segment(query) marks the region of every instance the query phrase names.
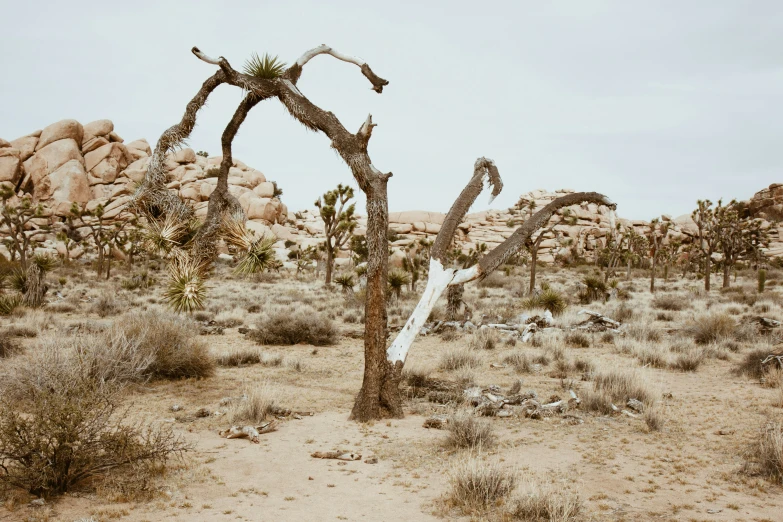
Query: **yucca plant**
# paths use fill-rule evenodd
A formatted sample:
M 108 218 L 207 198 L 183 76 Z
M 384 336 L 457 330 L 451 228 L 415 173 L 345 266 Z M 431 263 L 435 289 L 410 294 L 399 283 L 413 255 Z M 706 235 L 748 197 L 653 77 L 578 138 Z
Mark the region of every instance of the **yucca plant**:
M 564 297 L 558 292 L 552 289 L 548 289 L 541 292 L 537 298 L 541 307 L 549 311 L 554 315 L 559 315 L 566 309 L 567 303 Z
M 8 295 L 0 294 L 0 316 L 7 316 L 11 314 L 15 309 L 21 305 L 22 299 L 21 295 L 15 294 Z
M 203 271 L 203 267 L 185 256 L 174 258 L 169 267 L 169 279 L 168 286 L 164 294 L 170 306 L 178 313 L 184 311 L 190 313 L 204 308 L 204 301 L 207 289 L 205 283 Z
M 44 273 L 52 271 L 56 267 L 58 263 L 57 259 L 52 256 L 39 254 L 36 254 L 33 258 L 33 263 L 37 265 Z
M 179 246 L 182 239 L 188 232 L 189 228 L 187 223 L 183 223 L 179 221 L 172 215 L 168 215 L 164 220 L 158 220 L 151 218 L 148 219 L 148 225 L 144 233 L 144 247 L 148 252 L 166 257 L 174 249 Z
M 226 242 L 240 251 L 241 257 L 234 272 L 240 275 L 250 275 L 271 268 L 275 268 L 275 254 L 273 247 L 277 240 L 274 236 L 265 235 L 260 238 L 256 239 L 253 233 L 246 228 L 243 217 L 239 215 L 233 215 L 223 219 L 223 237 Z
M 404 271 L 395 269 L 388 273 L 388 284 L 391 294 L 395 295 L 397 299 L 399 299 L 403 288 L 410 282 L 410 277 L 408 273 Z
M 335 277 L 334 281 L 344 292 L 348 292 L 352 290 L 355 283 L 354 277 L 350 274 L 342 274 Z
M 248 75 L 258 78 L 271 80 L 279 77 L 286 70 L 286 64 L 280 61 L 277 56 L 271 57 L 266 52 L 261 58 L 257 53 L 253 53 L 250 58 L 244 63 L 243 72 Z
M 12 289 L 21 294 L 26 293 L 27 289 L 27 275 L 26 271 L 21 268 L 14 269 L 9 278 L 9 284 Z

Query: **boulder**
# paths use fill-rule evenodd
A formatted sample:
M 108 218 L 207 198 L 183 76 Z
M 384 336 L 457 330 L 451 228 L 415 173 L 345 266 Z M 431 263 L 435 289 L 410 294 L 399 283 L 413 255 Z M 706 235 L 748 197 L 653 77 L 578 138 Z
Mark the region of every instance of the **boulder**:
M 75 140 L 71 139 L 63 139 L 54 142 L 40 149 L 30 158 L 24 162 L 24 168 L 28 181 L 32 183 L 32 187 L 36 198 L 43 199 L 47 198 L 40 198 L 39 193 L 38 185 L 42 180 L 61 166 L 70 161 L 77 161 L 83 165 L 84 161 L 79 146 Z M 42 193 L 46 193 L 45 187 Z
M 108 143 L 102 147 L 85 155 L 85 169 L 98 179 L 105 179 L 101 182 L 113 182 L 119 172 L 125 169 L 128 165 L 132 163 L 132 158 L 123 144 L 119 143 Z
M 172 160 L 180 164 L 195 163 L 196 159 L 195 151 L 191 148 L 184 148 L 175 152 L 172 156 Z
M 260 198 L 270 198 L 274 196 L 274 185 L 272 182 L 268 182 L 264 181 L 257 184 L 253 190 Z
M 75 141 L 80 148 L 83 139 L 84 131 L 82 126 L 78 121 L 71 119 L 66 119 L 50 125 L 44 128 L 40 136 L 40 138 L 36 146 L 36 151 L 39 151 L 48 145 L 57 141 L 69 139 Z
M 98 149 L 110 143 L 105 137 L 96 137 L 86 141 L 82 145 L 82 153 L 86 154 L 93 151 Z
M 442 225 L 445 218 L 445 214 L 436 212 L 418 211 L 406 211 L 402 212 L 395 212 L 389 213 L 389 223 L 396 223 L 413 224 L 417 222 L 426 223 L 430 223 Z
M 21 161 L 25 161 L 33 155 L 37 144 L 40 138 L 33 136 L 25 136 L 12 141 L 10 146 L 17 149 L 20 151 L 20 157 Z
M 67 215 L 72 202 L 76 202 L 81 204 L 89 202 L 92 198 L 92 194 L 85 169 L 81 162 L 76 160 L 71 160 L 59 167 L 46 178 L 50 194 L 51 199 L 54 204 L 50 205 L 56 214 L 62 216 Z
M 114 125 L 112 121 L 107 119 L 101 119 L 88 123 L 83 126 L 83 144 L 97 137 L 107 137 L 114 131 Z
M 0 182 L 7 182 L 15 186 L 21 178 L 22 174 L 22 165 L 21 154 L 19 150 L 11 147 L 0 148 Z
M 3 148 L 9 148 L 11 147 L 11 143 L 4 139 L 0 138 L 0 149 Z

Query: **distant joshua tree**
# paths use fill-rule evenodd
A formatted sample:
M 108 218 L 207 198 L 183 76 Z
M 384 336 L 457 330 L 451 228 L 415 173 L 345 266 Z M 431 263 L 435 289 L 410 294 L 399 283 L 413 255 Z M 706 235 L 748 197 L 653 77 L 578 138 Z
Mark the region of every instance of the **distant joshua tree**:
M 324 225 L 325 238 L 324 249 L 326 253 L 325 282 L 327 286 L 331 284 L 335 256 L 339 250 L 351 237 L 358 224 L 355 212 L 355 203 L 345 206 L 355 196 L 351 187 L 338 184 L 337 188 L 327 192 L 315 202 L 315 206 L 319 209 Z

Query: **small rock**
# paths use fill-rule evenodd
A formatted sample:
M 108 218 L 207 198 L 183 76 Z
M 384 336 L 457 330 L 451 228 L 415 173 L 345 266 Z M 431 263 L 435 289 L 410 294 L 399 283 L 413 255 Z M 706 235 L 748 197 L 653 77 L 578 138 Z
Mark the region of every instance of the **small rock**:
M 181 411 L 182 410 L 182 406 L 178 404 L 175 404 L 170 407 L 170 411 L 175 412 Z
M 629 408 L 638 413 L 643 413 L 645 408 L 644 404 L 640 401 L 631 398 L 630 400 L 629 398 L 626 404 Z
M 43 498 L 39 498 L 31 501 L 29 504 L 32 507 L 41 507 L 45 505 L 46 503 L 44 499 Z
M 371 457 L 364 460 L 364 462 L 368 464 L 377 464 L 379 461 L 377 457 Z
M 203 407 L 198 409 L 195 413 L 195 417 L 200 418 L 208 417 L 212 414 L 210 410 L 206 408 Z

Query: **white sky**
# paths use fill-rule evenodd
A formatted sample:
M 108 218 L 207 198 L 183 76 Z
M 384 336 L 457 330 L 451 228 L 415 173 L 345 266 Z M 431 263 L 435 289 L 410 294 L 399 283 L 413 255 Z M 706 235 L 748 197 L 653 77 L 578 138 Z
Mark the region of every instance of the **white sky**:
M 356 67 L 322 55 L 308 64 L 298 86 L 313 102 L 335 113 L 349 130 L 356 131 L 369 112 L 377 124 L 369 152 L 377 168 L 395 173 L 389 184 L 390 210 L 447 210 L 472 173 L 473 160 L 482 155 L 496 160 L 506 187 L 492 207 L 506 208 L 531 189 L 599 190 L 617 202 L 621 216 L 645 220 L 662 213 L 689 214 L 698 198 L 746 198 L 773 182 L 782 182 L 783 88 L 783 3 L 775 1 L 619 1 L 413 2 L 332 1 L 244 2 L 25 2 L 0 0 L 0 137 L 10 140 L 67 117 L 85 122 L 108 117 L 126 141 L 144 137 L 153 145 L 162 131 L 179 120 L 187 102 L 215 68 L 196 59 L 189 51 L 194 44 L 210 55 L 224 55 L 238 70 L 252 52 L 277 54 L 290 64 L 305 50 L 323 43 L 366 60 L 390 85 L 378 96 Z M 277 100 L 268 100 L 253 110 L 234 143 L 234 156 L 262 171 L 284 189 L 283 201 L 293 210 L 310 207 L 319 194 L 353 178 L 324 135 L 309 132 L 291 118 Z M 211 98 L 189 143 L 195 149 L 220 154 L 220 136 L 242 95 L 238 89 L 223 85 Z M 486 209 L 487 196 L 482 196 L 472 210 Z

